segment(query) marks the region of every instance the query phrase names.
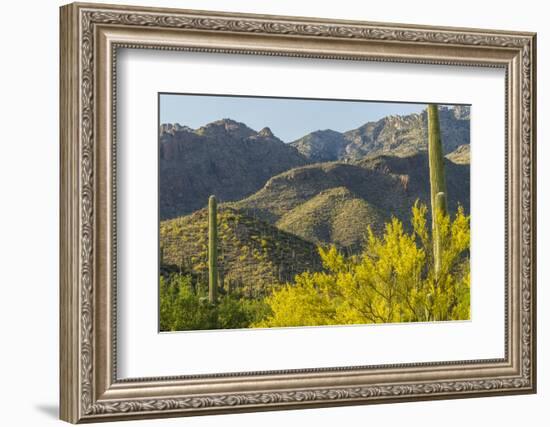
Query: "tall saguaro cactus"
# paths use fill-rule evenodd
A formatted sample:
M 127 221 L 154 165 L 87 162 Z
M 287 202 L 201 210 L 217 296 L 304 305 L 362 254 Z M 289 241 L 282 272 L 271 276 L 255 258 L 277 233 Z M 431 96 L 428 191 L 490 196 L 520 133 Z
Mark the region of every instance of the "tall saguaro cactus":
M 218 280 L 217 264 L 217 204 L 215 196 L 211 195 L 209 198 L 208 209 L 208 256 L 209 278 L 209 301 L 213 303 L 217 301 L 217 278 Z
M 438 277 L 441 269 L 442 247 L 440 225 L 437 220 L 438 216 L 447 215 L 447 194 L 444 167 L 444 161 L 440 130 L 439 117 L 439 113 L 437 104 L 430 104 L 428 107 L 428 148 L 432 215 L 432 227 L 434 262 L 434 266 L 436 277 Z

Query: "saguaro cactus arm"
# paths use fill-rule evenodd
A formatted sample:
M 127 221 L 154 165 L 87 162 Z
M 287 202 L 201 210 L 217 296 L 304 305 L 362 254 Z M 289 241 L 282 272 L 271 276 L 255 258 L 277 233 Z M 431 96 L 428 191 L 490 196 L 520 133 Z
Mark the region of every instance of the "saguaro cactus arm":
M 430 104 L 428 107 L 428 150 L 432 216 L 432 231 L 434 258 L 434 266 L 436 277 L 438 276 L 441 268 L 441 262 L 442 248 L 441 235 L 437 219 L 439 215 L 447 215 L 447 194 L 444 167 L 444 161 L 439 120 L 439 113 L 437 104 Z
M 218 277 L 217 266 L 217 204 L 215 196 L 211 195 L 209 199 L 208 208 L 208 256 L 209 278 L 209 301 L 213 303 L 217 301 L 217 281 Z
M 439 114 L 437 104 L 430 104 L 428 107 L 428 146 L 431 196 L 432 212 L 435 207 L 436 201 L 436 195 L 441 192 L 446 193 L 446 186 L 444 168 L 444 161 L 442 144 L 440 131 Z

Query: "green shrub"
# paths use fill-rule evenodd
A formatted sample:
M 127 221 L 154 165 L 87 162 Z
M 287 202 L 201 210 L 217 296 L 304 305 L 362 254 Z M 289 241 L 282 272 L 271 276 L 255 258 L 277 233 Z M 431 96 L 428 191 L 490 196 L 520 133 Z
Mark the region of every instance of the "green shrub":
M 191 276 L 175 274 L 166 279 L 161 276 L 160 281 L 160 327 L 161 331 L 194 330 L 208 329 L 216 328 L 216 322 L 215 311 L 208 301 L 207 296 L 202 296 L 194 291 L 191 281 Z
M 216 304 L 212 304 L 208 300 L 207 286 L 196 282 L 193 286 L 192 276 L 175 273 L 166 278 L 161 275 L 160 282 L 160 331 L 204 330 L 209 329 L 231 329 L 246 328 L 266 317 L 269 312 L 269 307 L 261 300 L 251 300 L 235 295 L 220 295 Z

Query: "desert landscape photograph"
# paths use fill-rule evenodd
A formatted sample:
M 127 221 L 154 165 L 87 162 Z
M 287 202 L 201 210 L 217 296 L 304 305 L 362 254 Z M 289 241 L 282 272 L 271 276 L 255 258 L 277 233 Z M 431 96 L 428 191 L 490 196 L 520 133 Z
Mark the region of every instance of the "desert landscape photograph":
M 404 103 L 360 100 L 341 100 L 160 93 L 158 146 L 159 180 L 159 328 L 161 332 L 200 330 L 451 321 L 470 320 L 470 105 Z

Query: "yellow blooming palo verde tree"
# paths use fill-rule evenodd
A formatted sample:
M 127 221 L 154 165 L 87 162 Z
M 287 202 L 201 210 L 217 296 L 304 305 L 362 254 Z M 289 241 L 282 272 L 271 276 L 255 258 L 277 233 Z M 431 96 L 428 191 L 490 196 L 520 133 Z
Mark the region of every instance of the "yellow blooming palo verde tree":
M 361 254 L 347 258 L 333 246 L 319 249 L 325 271 L 296 275 L 294 284 L 287 284 L 272 293 L 266 300 L 272 311 L 268 317 L 253 326 L 262 327 L 305 326 L 426 321 L 465 320 L 470 318 L 469 219 L 460 207 L 453 219 L 447 215 L 439 215 L 441 263 L 439 273 L 435 273 L 432 238 L 427 226 L 427 207 L 417 202 L 412 209 L 412 232 L 406 232 L 401 222 L 395 218 L 387 224 L 382 237 L 377 237 L 369 228 L 366 246 Z
M 266 300 L 271 310 L 270 315 L 255 325 L 261 327 L 303 326 L 428 321 L 465 320 L 470 318 L 470 265 L 469 258 L 470 236 L 469 218 L 460 206 L 453 218 L 447 213 L 445 179 L 437 106 L 431 104 L 428 108 L 430 173 L 432 217 L 431 228 L 427 224 L 427 207 L 417 201 L 412 209 L 411 222 L 412 231 L 406 232 L 401 222 L 394 218 L 386 225 L 383 237 L 377 237 L 369 227 L 366 244 L 361 254 L 346 257 L 333 246 L 319 249 L 325 271 L 314 273 L 304 273 L 295 277 L 295 283 L 287 284 L 273 292 Z

